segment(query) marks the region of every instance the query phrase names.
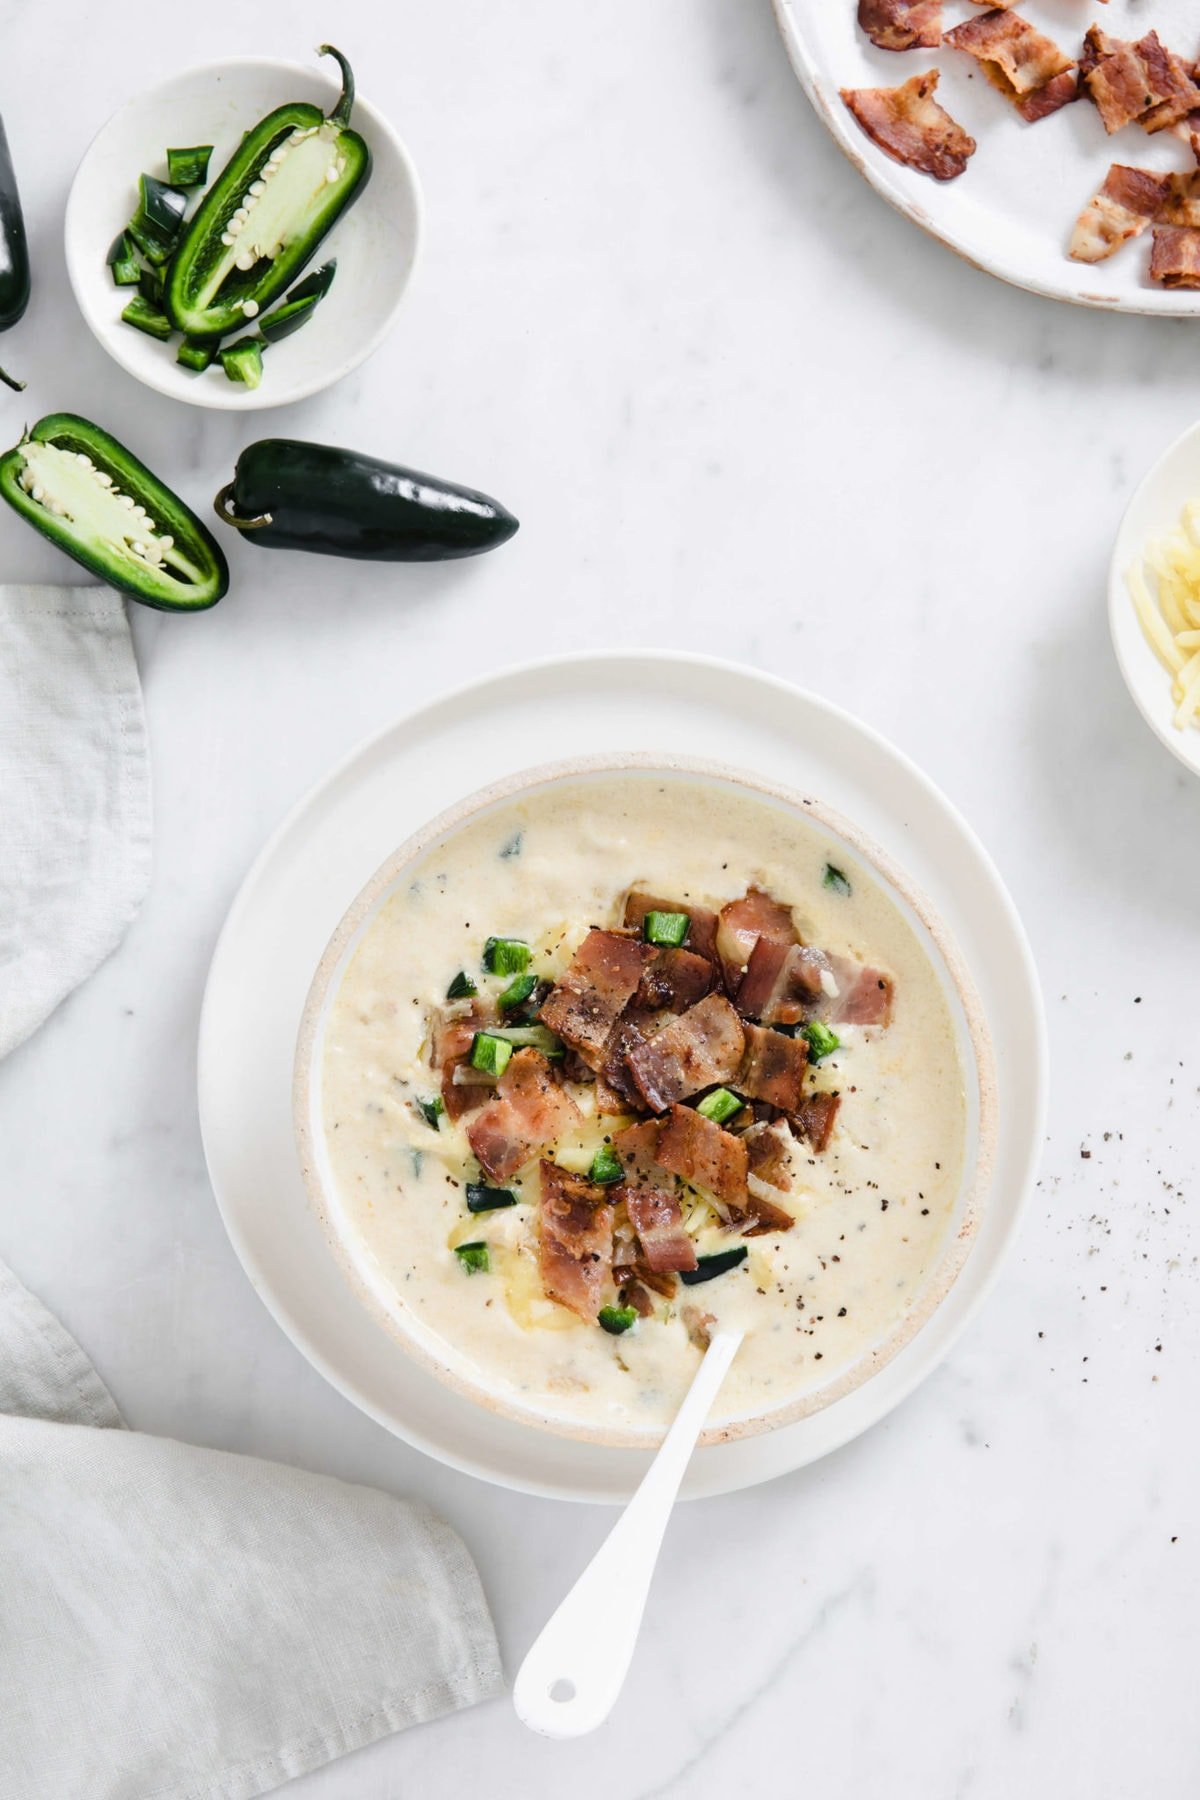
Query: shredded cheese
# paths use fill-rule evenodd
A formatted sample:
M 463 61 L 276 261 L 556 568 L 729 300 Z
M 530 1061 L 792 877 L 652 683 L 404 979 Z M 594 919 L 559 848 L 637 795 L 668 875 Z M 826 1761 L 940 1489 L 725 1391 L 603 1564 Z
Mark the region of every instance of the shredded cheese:
M 1200 723 L 1200 501 L 1190 502 L 1184 509 L 1179 530 L 1148 545 L 1142 561 L 1128 570 L 1127 581 L 1139 621 L 1152 648 L 1171 675 L 1175 727 L 1181 730 Z

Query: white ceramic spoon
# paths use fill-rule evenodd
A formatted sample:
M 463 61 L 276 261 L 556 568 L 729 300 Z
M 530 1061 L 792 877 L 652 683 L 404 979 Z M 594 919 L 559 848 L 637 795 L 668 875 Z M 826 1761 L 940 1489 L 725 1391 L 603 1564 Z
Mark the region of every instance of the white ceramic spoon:
M 584 1735 L 601 1725 L 617 1700 L 630 1665 L 665 1529 L 695 1443 L 744 1334 L 739 1331 L 722 1331 L 714 1335 L 697 1374 L 653 1462 L 615 1527 L 530 1649 L 518 1673 L 512 1694 L 516 1711 L 527 1727 L 559 1740 Z

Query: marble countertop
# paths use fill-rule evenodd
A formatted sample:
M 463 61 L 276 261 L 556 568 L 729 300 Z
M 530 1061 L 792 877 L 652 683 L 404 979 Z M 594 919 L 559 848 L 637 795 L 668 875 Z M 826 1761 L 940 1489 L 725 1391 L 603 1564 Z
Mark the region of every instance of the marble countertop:
M 286 1460 L 429 1499 L 462 1531 L 479 1561 L 511 1669 L 606 1528 L 608 1515 L 489 1490 L 396 1443 L 324 1384 L 262 1310 L 225 1238 L 206 1179 L 196 1119 L 194 1046 L 204 973 L 227 905 L 265 834 L 331 762 L 414 702 L 503 661 L 588 646 L 679 645 L 723 652 L 830 696 L 897 742 L 952 797 L 991 849 L 1027 922 L 1045 987 L 1053 1058 L 1051 1124 L 1036 1201 L 999 1287 L 948 1363 L 884 1424 L 823 1464 L 759 1490 L 687 1508 L 674 1522 L 631 1685 L 612 1723 L 584 1746 L 554 1746 L 526 1735 L 504 1702 L 401 1736 L 294 1785 L 304 1798 L 572 1794 L 575 1800 L 805 1791 L 851 1800 L 1192 1797 L 1200 1785 L 1194 1692 L 1200 1640 L 1196 1366 L 1200 1365 L 1200 1134 L 1196 1008 L 1200 787 L 1155 743 L 1124 693 L 1109 650 L 1102 584 L 1118 513 L 1145 467 L 1200 409 L 1194 327 L 1070 310 L 1000 286 L 925 238 L 871 194 L 825 136 L 792 76 L 766 0 L 615 0 L 607 6 L 360 0 L 339 29 L 365 89 L 400 126 L 422 174 L 429 214 L 425 254 L 399 324 L 377 356 L 332 393 L 254 422 L 181 409 L 133 384 L 91 341 L 65 285 L 60 222 L 75 159 L 117 102 L 180 66 L 228 52 L 228 30 L 167 9 L 150 32 L 108 31 L 86 0 L 62 0 L 50 129 L 42 80 L 7 81 L 2 106 L 21 174 L 39 291 L 29 318 L 3 345 L 30 391 L 0 402 L 9 423 L 67 406 L 106 422 L 200 506 L 227 477 L 240 444 L 275 431 L 344 442 L 483 486 L 522 518 L 515 542 L 478 563 L 378 570 L 232 547 L 234 592 L 214 613 L 184 620 L 132 609 L 154 748 L 157 864 L 146 908 L 117 955 L 0 1071 L 1 1253 L 79 1336 L 136 1427 Z M 328 21 L 242 0 L 236 50 L 303 58 Z M 0 534 L 6 579 L 61 579 L 66 565 L 7 513 Z M 45 22 L 28 6 L 6 23 L 6 68 L 46 75 Z

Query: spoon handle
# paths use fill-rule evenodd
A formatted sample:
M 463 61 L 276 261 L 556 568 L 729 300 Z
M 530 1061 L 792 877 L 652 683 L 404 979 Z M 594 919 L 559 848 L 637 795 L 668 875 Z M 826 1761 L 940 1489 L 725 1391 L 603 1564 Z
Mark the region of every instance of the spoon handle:
M 742 1341 L 742 1332 L 724 1331 L 715 1334 L 690 1388 L 654 1460 L 617 1524 L 535 1641 L 518 1672 L 513 1693 L 515 1710 L 527 1726 L 551 1738 L 572 1738 L 592 1731 L 606 1719 L 620 1692 L 630 1664 L 665 1528 L 698 1436 L 718 1390 Z

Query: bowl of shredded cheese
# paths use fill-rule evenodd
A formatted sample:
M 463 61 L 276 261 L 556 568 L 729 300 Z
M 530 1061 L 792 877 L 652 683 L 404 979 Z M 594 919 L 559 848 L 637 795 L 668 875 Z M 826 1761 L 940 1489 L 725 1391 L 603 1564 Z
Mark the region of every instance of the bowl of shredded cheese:
M 1200 775 L 1200 427 L 1198 423 L 1171 445 L 1141 483 L 1130 502 L 1118 532 L 1110 570 L 1109 595 L 1110 630 L 1118 664 L 1135 703 L 1158 738 L 1191 770 Z

